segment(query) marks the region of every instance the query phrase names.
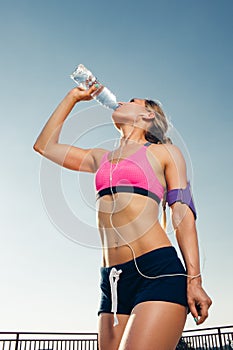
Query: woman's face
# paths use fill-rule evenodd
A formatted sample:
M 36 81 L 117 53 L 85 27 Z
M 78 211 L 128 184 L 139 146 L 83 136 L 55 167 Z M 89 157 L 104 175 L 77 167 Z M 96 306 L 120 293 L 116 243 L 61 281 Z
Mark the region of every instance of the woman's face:
M 146 113 L 147 113 L 147 111 L 145 105 L 145 101 L 146 100 L 142 99 L 133 98 L 128 102 L 119 102 L 120 107 L 119 107 L 113 112 L 112 117 L 113 121 L 118 128 L 117 124 L 122 123 L 129 123 L 131 124 L 137 117 Z

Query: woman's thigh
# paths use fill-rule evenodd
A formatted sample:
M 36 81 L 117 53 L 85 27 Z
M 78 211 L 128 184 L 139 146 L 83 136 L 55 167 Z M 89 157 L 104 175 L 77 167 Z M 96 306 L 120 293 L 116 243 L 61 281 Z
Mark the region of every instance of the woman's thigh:
M 157 301 L 148 301 L 136 305 L 131 314 L 126 325 L 119 348 L 119 350 L 174 350 L 182 334 L 187 315 L 187 311 L 186 307 L 179 304 Z
M 99 331 L 98 340 L 99 350 L 118 350 L 121 339 L 125 329 L 125 327 L 129 318 L 129 315 L 116 314 L 119 322 L 118 326 L 113 327 L 114 318 L 113 320 L 113 314 L 109 313 L 101 313 L 99 317 Z

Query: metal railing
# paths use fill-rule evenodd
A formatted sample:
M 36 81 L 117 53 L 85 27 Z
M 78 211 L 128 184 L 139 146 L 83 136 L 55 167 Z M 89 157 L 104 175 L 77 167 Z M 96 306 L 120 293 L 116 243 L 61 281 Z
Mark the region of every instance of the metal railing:
M 98 337 L 97 333 L 63 333 L 39 332 L 35 333 L 31 332 L 0 332 L 0 350 L 98 350 Z M 187 330 L 183 332 L 183 335 L 176 349 L 179 350 L 233 350 L 233 326 L 222 326 L 224 327 L 207 328 L 191 330 Z
M 206 349 L 211 350 L 233 350 L 233 326 L 221 326 L 223 327 L 207 328 L 192 330 L 188 330 L 183 332 L 182 340 L 187 346 L 182 349 L 182 346 L 180 349 L 198 350 L 202 350 Z
M 0 332 L 0 350 L 98 350 L 97 333 L 57 333 L 41 332 L 37 333 L 27 332 Z

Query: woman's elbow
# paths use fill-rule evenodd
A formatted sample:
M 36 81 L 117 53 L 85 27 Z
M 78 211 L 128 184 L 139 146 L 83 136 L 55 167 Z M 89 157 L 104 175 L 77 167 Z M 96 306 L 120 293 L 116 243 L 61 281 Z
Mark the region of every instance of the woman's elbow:
M 195 219 L 193 214 L 191 210 L 187 205 L 179 203 L 175 203 L 177 204 L 172 208 L 172 222 L 174 229 L 181 228 L 179 227 L 184 226 L 187 228 L 187 226 L 195 226 Z
M 41 145 L 36 141 L 33 146 L 33 150 L 36 151 L 36 152 L 41 154 L 42 156 L 44 154 L 44 150 L 42 146 L 41 148 Z

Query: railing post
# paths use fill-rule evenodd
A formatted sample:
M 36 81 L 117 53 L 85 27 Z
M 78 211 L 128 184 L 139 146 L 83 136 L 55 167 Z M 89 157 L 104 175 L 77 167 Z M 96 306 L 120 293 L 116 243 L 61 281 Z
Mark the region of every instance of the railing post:
M 218 334 L 219 340 L 220 350 L 223 350 L 223 347 L 221 335 L 221 328 L 218 327 L 217 330 L 218 328 Z
M 16 337 L 15 350 L 18 350 L 19 337 L 19 333 L 16 333 Z

